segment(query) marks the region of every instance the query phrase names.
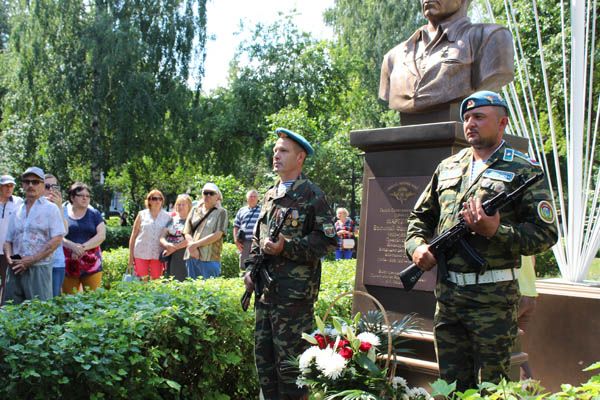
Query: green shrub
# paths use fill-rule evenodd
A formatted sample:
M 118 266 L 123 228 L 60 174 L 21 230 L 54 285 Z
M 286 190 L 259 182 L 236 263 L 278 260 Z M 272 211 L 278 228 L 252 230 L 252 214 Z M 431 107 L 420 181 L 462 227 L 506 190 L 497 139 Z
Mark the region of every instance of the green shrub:
M 103 251 L 102 255 L 103 271 L 102 283 L 104 288 L 110 289 L 113 284 L 122 280 L 122 278 L 127 266 L 129 258 L 129 249 L 126 247 L 122 247 L 110 250 Z
M 19 306 L 5 305 L 0 317 L 0 398 L 29 399 L 101 399 L 244 399 L 257 398 L 257 380 L 255 375 L 253 355 L 253 314 L 240 312 L 239 297 L 242 291 L 242 280 L 211 279 L 184 282 L 118 283 L 109 291 L 102 289 L 88 293 L 59 297 L 52 301 L 42 302 L 36 301 Z
M 332 312 L 329 313 L 349 320 L 352 318 L 352 296 L 344 297 L 334 303 L 335 298 L 340 294 L 354 290 L 354 286 L 356 262 L 355 258 L 350 260 L 326 261 L 323 265 L 321 284 L 321 290 L 319 294 L 319 298 L 315 306 L 315 314 L 322 318 L 330 305 L 333 304 Z
M 154 281 L 146 284 L 120 282 L 128 257 L 127 248 L 104 252 L 104 286 L 112 289 L 59 297 L 47 302 L 27 302 L 20 306 L 6 305 L 0 315 L 0 398 L 123 399 L 250 399 L 258 397 L 253 352 L 254 312 L 241 312 L 239 300 L 243 292 L 243 281 L 237 277 L 180 282 L 170 281 Z M 355 260 L 324 263 L 321 292 L 315 308 L 316 314 L 322 316 L 337 295 L 353 289 Z M 352 298 L 346 297 L 335 303 L 334 314 L 349 318 Z
M 119 216 L 111 216 L 105 219 L 107 228 L 108 227 L 120 227 L 121 225 L 121 220 Z
M 535 269 L 537 277 L 555 277 L 560 276 L 560 271 L 556 260 L 552 250 L 550 249 L 546 251 L 535 256 L 536 260 Z
M 221 257 L 221 276 L 225 278 L 236 278 L 240 276 L 239 261 L 239 256 L 236 244 L 224 242 Z
M 131 235 L 132 227 L 130 226 L 106 226 L 106 238 L 101 246 L 103 250 L 109 250 L 121 247 L 129 247 L 129 239 Z

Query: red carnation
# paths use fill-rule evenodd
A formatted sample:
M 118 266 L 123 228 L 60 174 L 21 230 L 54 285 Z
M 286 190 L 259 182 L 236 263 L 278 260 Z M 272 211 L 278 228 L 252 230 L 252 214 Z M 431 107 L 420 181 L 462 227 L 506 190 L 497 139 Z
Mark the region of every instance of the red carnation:
M 313 337 L 317 340 L 319 348 L 321 349 L 325 349 L 327 346 L 327 342 L 326 338 L 322 335 L 321 334 L 317 334 Z
M 371 343 L 367 342 L 361 342 L 359 348 L 360 351 L 364 352 L 368 352 L 371 348 L 372 347 Z
M 338 348 L 349 347 L 350 347 L 350 342 L 347 340 L 343 339 L 339 341 Z
M 339 354 L 345 359 L 351 359 L 353 355 L 353 352 L 351 348 L 349 347 L 340 347 L 338 350 L 338 354 Z

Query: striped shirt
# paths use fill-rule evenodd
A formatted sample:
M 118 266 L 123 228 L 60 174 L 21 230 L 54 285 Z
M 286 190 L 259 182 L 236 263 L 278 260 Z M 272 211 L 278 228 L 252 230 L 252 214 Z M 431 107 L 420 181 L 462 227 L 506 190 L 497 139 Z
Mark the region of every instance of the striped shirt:
M 234 220 L 234 227 L 241 229 L 245 232 L 245 240 L 251 240 L 253 236 L 253 232 L 257 221 L 260 214 L 261 207 L 262 206 L 258 205 L 253 208 L 249 208 L 247 205 L 239 209 Z

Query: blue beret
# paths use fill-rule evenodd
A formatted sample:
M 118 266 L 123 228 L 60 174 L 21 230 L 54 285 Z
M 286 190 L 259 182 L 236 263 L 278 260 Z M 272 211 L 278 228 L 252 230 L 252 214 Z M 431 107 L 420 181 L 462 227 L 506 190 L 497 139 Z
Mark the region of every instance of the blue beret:
M 301 135 L 284 128 L 278 128 L 274 131 L 280 138 L 287 137 L 299 144 L 306 152 L 308 156 L 314 155 L 314 150 L 310 143 Z
M 464 121 L 463 116 L 466 111 L 485 106 L 496 106 L 505 108 L 506 112 L 509 112 L 507 103 L 500 95 L 494 92 L 490 91 L 478 91 L 463 100 L 461 104 L 460 111 L 461 120 Z

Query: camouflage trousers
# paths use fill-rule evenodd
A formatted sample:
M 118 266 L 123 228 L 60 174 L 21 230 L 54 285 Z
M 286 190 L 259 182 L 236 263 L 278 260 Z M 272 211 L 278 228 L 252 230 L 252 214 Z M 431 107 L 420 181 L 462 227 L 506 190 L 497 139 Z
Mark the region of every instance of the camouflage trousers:
M 503 377 L 507 377 L 510 369 L 510 352 L 517 335 L 517 309 L 519 301 L 518 285 L 516 281 L 508 281 L 489 284 L 461 286 L 448 282 L 438 283 L 436 290 L 437 301 L 434 322 L 435 344 L 441 378 L 449 382 L 457 381 L 457 389 L 463 391 L 469 388 L 476 388 L 478 383 L 485 381 L 497 383 Z
M 297 372 L 285 367 L 285 362 L 300 355 L 309 345 L 302 337 L 303 332 L 311 333 L 314 328 L 314 308 L 312 302 L 292 305 L 266 304 L 258 302 L 256 306 L 255 345 L 255 354 L 257 371 L 262 395 L 265 400 L 298 400 L 307 397 L 307 389 L 296 386 Z

